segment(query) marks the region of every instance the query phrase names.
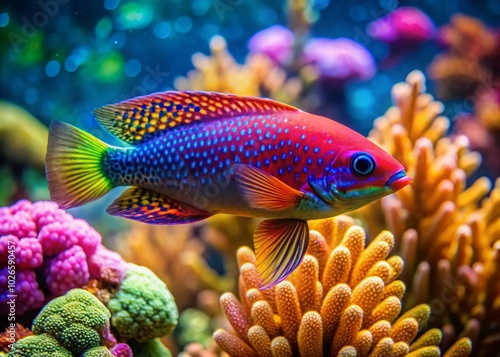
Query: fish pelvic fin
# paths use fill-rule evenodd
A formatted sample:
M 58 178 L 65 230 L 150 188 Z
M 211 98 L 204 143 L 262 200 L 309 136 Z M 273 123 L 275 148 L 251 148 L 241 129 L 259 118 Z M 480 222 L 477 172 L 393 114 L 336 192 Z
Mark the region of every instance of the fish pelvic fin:
M 254 234 L 254 243 L 256 254 L 256 260 L 257 270 L 262 282 L 261 290 L 270 288 L 283 280 L 293 272 L 301 262 L 307 249 L 309 238 L 309 230 L 307 222 L 303 220 L 293 219 L 270 219 L 264 221 L 259 224 Z
M 257 168 L 248 165 L 240 164 L 233 165 L 236 182 L 241 193 L 246 202 L 250 207 L 264 209 L 271 211 L 280 211 L 296 207 L 305 196 L 305 193 L 295 189 L 286 184 L 277 178 Z
M 51 199 L 64 209 L 79 206 L 97 199 L 111 190 L 114 186 L 103 171 L 102 166 L 103 157 L 108 149 L 108 145 L 86 132 L 64 122 L 53 120 L 49 129 L 48 147 L 45 161 L 48 184 Z
M 109 214 L 151 224 L 161 224 L 166 225 L 190 223 L 205 219 L 211 216 L 211 213 L 184 203 L 171 199 L 171 198 L 150 190 L 139 187 L 130 187 L 119 196 L 106 210 Z
M 186 125 L 195 125 L 200 123 L 234 116 L 258 114 L 268 114 L 278 111 L 299 111 L 298 109 L 286 104 L 277 102 L 273 100 L 264 98 L 239 96 L 214 92 L 192 91 L 166 91 L 133 98 L 118 103 L 96 108 L 93 113 L 97 120 L 105 129 L 118 138 L 130 144 L 135 145 L 148 141 L 166 131 L 173 130 Z

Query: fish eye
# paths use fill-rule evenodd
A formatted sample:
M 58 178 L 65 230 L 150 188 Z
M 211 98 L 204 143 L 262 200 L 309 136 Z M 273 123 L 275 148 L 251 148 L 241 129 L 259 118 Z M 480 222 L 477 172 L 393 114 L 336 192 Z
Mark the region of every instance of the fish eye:
M 367 175 L 374 171 L 375 165 L 374 159 L 368 154 L 364 153 L 360 153 L 355 155 L 351 158 L 351 167 L 354 171 L 356 173 L 362 175 Z

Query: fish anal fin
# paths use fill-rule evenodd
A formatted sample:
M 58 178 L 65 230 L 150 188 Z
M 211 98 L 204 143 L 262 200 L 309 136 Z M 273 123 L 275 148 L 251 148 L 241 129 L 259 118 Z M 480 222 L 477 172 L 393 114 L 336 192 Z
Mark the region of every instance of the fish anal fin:
M 113 135 L 124 141 L 134 145 L 147 141 L 155 137 L 160 133 L 183 126 L 206 121 L 241 115 L 262 114 L 285 110 L 292 111 L 299 111 L 294 107 L 268 99 L 255 97 L 246 97 L 213 92 L 179 91 L 167 91 L 134 98 L 117 103 L 104 106 L 94 110 L 94 114 L 98 122 Z
M 211 213 L 194 207 L 190 205 L 177 201 L 153 191 L 138 187 L 130 187 L 119 196 L 106 210 L 109 214 L 151 224 L 162 224 L 166 225 L 190 223 L 205 219 L 212 215 Z
M 264 221 L 259 224 L 254 234 L 254 243 L 256 254 L 256 260 L 257 270 L 263 284 L 260 289 L 268 289 L 283 280 L 295 270 L 300 263 L 307 249 L 309 238 L 309 231 L 307 222 L 302 220 L 294 219 L 270 219 Z
M 258 208 L 273 211 L 279 211 L 289 209 L 296 207 L 301 199 L 305 197 L 304 193 L 289 186 L 277 178 L 257 168 L 248 165 L 239 164 L 233 165 L 235 178 L 239 189 L 243 197 L 248 205 L 254 208 Z

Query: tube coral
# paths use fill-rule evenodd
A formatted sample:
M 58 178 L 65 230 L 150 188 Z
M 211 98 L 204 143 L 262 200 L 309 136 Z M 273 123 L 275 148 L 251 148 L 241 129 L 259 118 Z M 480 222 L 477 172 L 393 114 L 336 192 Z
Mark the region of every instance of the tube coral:
M 439 355 L 440 332 L 436 330 L 432 336 L 423 341 L 414 339 L 427 322 L 431 311 L 427 304 L 421 304 L 401 315 L 402 304 L 400 300 L 405 288 L 404 283 L 397 279 L 403 267 L 401 257 L 388 257 L 395 244 L 394 236 L 388 231 L 383 231 L 365 248 L 365 231 L 346 215 L 330 219 L 311 222 L 310 243 L 307 254 L 297 270 L 286 280 L 267 290 L 259 290 L 260 284 L 255 265 L 255 257 L 250 248 L 242 247 L 238 252 L 238 261 L 240 268 L 240 301 L 231 293 L 222 294 L 220 301 L 223 310 L 234 330 L 233 334 L 221 328 L 214 333 L 214 338 L 221 348 L 232 356 L 290 356 L 294 355 L 309 356 L 369 356 L 405 355 L 411 351 L 412 356 L 428 356 Z M 470 352 L 454 346 L 451 350 L 459 356 L 466 356 Z
M 394 85 L 393 94 L 395 106 L 389 109 L 383 117 L 377 119 L 369 137 L 395 156 L 405 167 L 414 180 L 413 184 L 397 193 L 360 210 L 360 217 L 370 226 L 370 232 L 376 232 L 386 221 L 387 227 L 396 235 L 396 250 L 406 263 L 401 278 L 411 288 L 405 299 L 405 305 L 409 308 L 423 302 L 430 302 L 433 312 L 429 321 L 433 325 L 442 328 L 444 334 L 443 347 L 448 347 L 458 333 L 471 339 L 479 355 L 490 355 L 499 333 L 496 323 L 500 315 L 498 300 L 500 287 L 498 223 L 500 219 L 499 201 L 500 179 L 496 184 L 488 199 L 483 199 L 490 189 L 490 181 L 484 177 L 477 179 L 467 188 L 466 181 L 482 162 L 479 154 L 470 151 L 468 138 L 460 136 L 451 139 L 444 136 L 449 126 L 449 119 L 440 115 L 444 106 L 425 93 L 424 78 L 420 72 L 411 72 L 405 83 Z

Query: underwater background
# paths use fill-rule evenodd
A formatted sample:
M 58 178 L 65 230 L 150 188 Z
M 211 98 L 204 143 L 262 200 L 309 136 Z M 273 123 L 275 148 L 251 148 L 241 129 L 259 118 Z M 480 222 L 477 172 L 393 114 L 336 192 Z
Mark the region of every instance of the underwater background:
M 278 355 L 341 356 L 497 356 L 500 345 L 500 169 L 500 0 L 412 1 L 383 0 L 377 1 L 121 0 L 85 1 L 75 0 L 44 0 L 36 1 L 5 1 L 0 4 L 0 206 L 8 207 L 0 210 L 0 312 L 5 333 L 0 336 L 0 353 L 9 353 L 13 336 L 18 343 L 17 356 L 65 353 L 61 355 L 158 356 L 173 354 L 187 356 L 273 356 Z M 365 135 L 396 157 L 414 179 L 412 186 L 345 216 L 310 223 L 310 248 L 298 272 L 272 290 L 260 291 L 251 239 L 257 220 L 220 215 L 201 223 L 179 226 L 151 226 L 109 216 L 103 212 L 120 190 L 93 203 L 63 212 L 50 200 L 44 170 L 48 126 L 54 118 L 74 125 L 111 144 L 123 145 L 100 127 L 91 113 L 94 108 L 137 96 L 165 90 L 206 90 L 268 97 L 338 121 Z M 16 294 L 27 302 L 17 306 L 14 331 L 9 329 L 7 287 L 9 241 L 16 241 Z M 72 298 L 83 311 L 92 311 L 96 319 L 84 330 L 71 334 L 73 324 L 86 324 L 64 307 Z M 49 314 L 65 316 L 65 326 L 51 330 Z

